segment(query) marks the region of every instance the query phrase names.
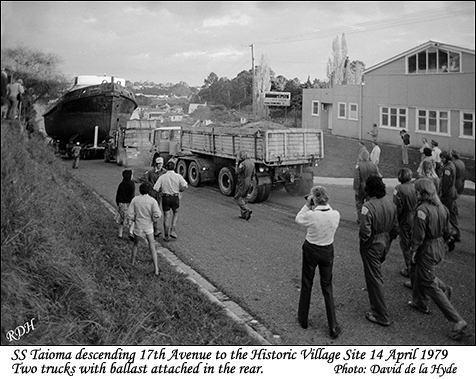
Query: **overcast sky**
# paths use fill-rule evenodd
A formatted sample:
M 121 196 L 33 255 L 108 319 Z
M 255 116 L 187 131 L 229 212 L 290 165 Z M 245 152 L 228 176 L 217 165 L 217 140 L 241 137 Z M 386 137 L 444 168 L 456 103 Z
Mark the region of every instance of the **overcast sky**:
M 332 40 L 345 34 L 350 60 L 361 60 L 369 67 L 430 40 L 475 49 L 475 5 L 474 1 L 422 2 L 164 2 L 2 2 L 2 22 L 1 43 L 3 48 L 22 45 L 57 55 L 64 61 L 59 68 L 68 76 L 106 74 L 124 78 L 131 81 L 151 81 L 161 83 L 185 81 L 192 86 L 201 86 L 205 78 L 213 71 L 220 77 L 234 78 L 240 72 L 251 68 L 251 43 L 257 65 L 264 55 L 271 69 L 278 75 L 282 75 L 288 79 L 299 78 L 303 83 L 308 77 L 326 80 L 326 65 L 332 51 Z

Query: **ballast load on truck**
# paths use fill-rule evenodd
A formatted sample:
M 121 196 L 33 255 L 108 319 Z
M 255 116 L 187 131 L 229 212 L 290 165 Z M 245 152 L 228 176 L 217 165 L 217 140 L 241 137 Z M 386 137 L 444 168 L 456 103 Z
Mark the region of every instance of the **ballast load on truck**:
M 252 188 L 248 196 L 248 201 L 252 203 L 262 202 L 268 199 L 272 188 L 285 188 L 288 193 L 294 195 L 306 194 L 313 186 L 314 169 L 319 159 L 323 158 L 324 150 L 322 129 L 287 128 L 282 125 L 266 121 L 259 121 L 241 125 L 222 125 L 212 124 L 205 126 L 198 122 L 192 126 L 182 126 L 180 137 L 179 151 L 173 159 L 176 161 L 176 171 L 182 175 L 191 186 L 199 186 L 202 182 L 218 180 L 220 191 L 227 196 L 234 196 L 236 184 L 235 168 L 237 153 L 241 150 L 245 151 L 255 164 L 255 175 Z

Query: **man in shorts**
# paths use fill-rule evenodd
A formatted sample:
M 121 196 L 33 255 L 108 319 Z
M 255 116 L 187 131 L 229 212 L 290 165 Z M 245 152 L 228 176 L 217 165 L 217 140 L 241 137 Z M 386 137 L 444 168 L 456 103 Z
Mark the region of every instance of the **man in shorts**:
M 177 239 L 176 228 L 178 221 L 178 211 L 180 204 L 181 193 L 188 187 L 187 183 L 181 175 L 175 172 L 175 163 L 172 161 L 168 161 L 166 165 L 167 172 L 159 177 L 153 188 L 156 191 L 162 193 L 162 207 L 164 214 L 164 241 L 169 242 L 170 238 Z

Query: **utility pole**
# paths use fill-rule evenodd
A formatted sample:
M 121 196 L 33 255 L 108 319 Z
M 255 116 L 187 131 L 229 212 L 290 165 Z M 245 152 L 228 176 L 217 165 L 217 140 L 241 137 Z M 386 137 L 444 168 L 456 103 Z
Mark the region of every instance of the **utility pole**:
M 256 86 L 255 73 L 254 54 L 254 45 L 250 44 L 251 49 L 252 61 L 252 111 L 253 119 L 256 120 Z

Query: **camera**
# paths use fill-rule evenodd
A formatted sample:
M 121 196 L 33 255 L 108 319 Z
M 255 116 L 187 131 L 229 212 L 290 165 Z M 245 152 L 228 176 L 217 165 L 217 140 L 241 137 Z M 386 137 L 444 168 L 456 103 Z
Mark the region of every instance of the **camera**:
M 311 200 L 310 204 L 311 206 L 315 206 L 314 200 L 312 197 Z M 310 195 L 306 195 L 305 197 L 304 195 L 305 200 L 307 201 Z

